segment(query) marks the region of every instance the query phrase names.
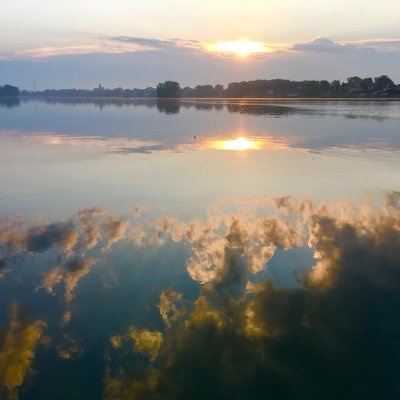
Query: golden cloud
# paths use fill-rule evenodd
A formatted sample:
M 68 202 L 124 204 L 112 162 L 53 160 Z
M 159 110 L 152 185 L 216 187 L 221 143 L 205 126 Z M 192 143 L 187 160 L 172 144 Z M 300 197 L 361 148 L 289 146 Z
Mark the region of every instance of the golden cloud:
M 386 197 L 383 212 L 369 207 L 325 206 L 317 208 L 294 205 L 292 199 L 278 200 L 279 206 L 300 214 L 309 231 L 309 244 L 317 260 L 313 270 L 304 276 L 299 288 L 278 288 L 269 280 L 257 283 L 249 282 L 246 277 L 246 263 L 242 263 L 251 237 L 257 231 L 260 243 L 288 249 L 300 246 L 303 229 L 298 229 L 298 222 L 268 218 L 248 227 L 244 221 L 233 219 L 225 232 L 220 247 L 219 270 L 214 279 L 203 285 L 199 297 L 190 304 L 180 293 L 169 291 L 161 293 L 159 309 L 164 325 L 163 340 L 150 365 L 132 375 L 127 369 L 107 370 L 106 388 L 114 387 L 113 398 L 128 399 L 133 392 L 141 398 L 181 399 L 188 398 L 264 398 L 266 393 L 275 398 L 312 398 L 315 393 L 324 393 L 329 399 L 359 397 L 360 393 L 367 393 L 374 397 L 389 397 L 398 391 L 396 380 L 399 353 L 397 340 L 400 331 L 397 317 L 400 300 L 400 255 L 398 251 L 400 240 L 400 208 L 397 194 L 393 193 Z M 321 264 L 324 272 L 315 279 Z M 215 250 L 201 249 L 212 254 Z
M 395 192 L 386 195 L 381 210 L 368 204 L 356 206 L 346 203 L 316 206 L 309 200 L 299 200 L 290 197 L 243 199 L 224 205 L 223 201 L 202 220 L 185 221 L 167 216 L 155 220 L 135 218 L 135 222 L 120 218 L 96 207 L 81 210 L 69 223 L 40 224 L 32 229 L 18 219 L 3 222 L 0 238 L 7 254 L 7 268 L 12 269 L 11 255 L 25 252 L 29 257 L 56 247 L 61 256 L 54 268 L 45 272 L 41 285 L 48 293 L 54 293 L 57 285 L 64 285 L 63 295 L 68 307 L 79 281 L 89 273 L 95 263 L 95 255 L 121 241 L 142 247 L 179 242 L 184 244 L 189 252 L 186 268 L 190 277 L 200 284 L 198 297 L 191 302 L 176 290 L 161 291 L 158 309 L 164 326 L 162 332 L 134 326 L 121 335 L 112 336 L 106 361 L 105 398 L 158 398 L 168 399 L 191 398 L 195 393 L 200 398 L 211 398 L 222 393 L 232 399 L 247 397 L 256 398 L 269 392 L 274 398 L 312 397 L 314 393 L 325 393 L 326 385 L 332 388 L 332 398 L 357 397 L 364 389 L 376 395 L 378 386 L 385 397 L 393 392 L 399 354 L 397 350 L 399 293 L 400 195 Z M 43 334 L 44 322 L 26 323 L 14 316 L 0 348 L 0 374 L 6 393 L 15 393 L 30 371 L 35 349 Z M 307 247 L 314 254 L 315 262 L 310 271 L 305 271 L 296 287 L 280 288 L 260 273 L 277 253 Z M 80 355 L 72 340 L 67 339 L 56 348 L 63 359 Z M 114 361 L 132 356 L 132 350 L 145 356 L 130 361 L 130 367 Z M 24 352 L 22 367 L 15 361 L 21 348 Z M 71 316 L 68 308 L 63 318 L 67 324 Z
M 133 348 L 136 352 L 141 353 L 149 357 L 152 362 L 157 356 L 160 348 L 162 344 L 163 338 L 162 333 L 158 332 L 151 331 L 144 329 L 138 329 L 132 326 L 125 335 L 121 336 L 112 336 L 110 340 L 113 346 L 117 349 L 121 347 L 127 340 L 133 342 Z
M 5 399 L 18 399 L 18 390 L 24 383 L 28 374 L 32 373 L 31 365 L 35 356 L 35 350 L 41 339 L 46 326 L 42 320 L 37 320 L 29 322 L 24 319 L 20 310 L 15 303 L 11 309 L 11 319 L 7 331 L 1 336 L 0 355 L 0 386 L 5 392 Z

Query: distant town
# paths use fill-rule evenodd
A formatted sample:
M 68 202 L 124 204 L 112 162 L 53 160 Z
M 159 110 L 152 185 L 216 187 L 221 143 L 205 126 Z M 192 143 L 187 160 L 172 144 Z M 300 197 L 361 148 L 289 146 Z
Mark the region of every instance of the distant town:
M 174 81 L 167 81 L 160 83 L 155 87 L 148 87 L 144 89 L 125 89 L 120 87 L 111 89 L 105 88 L 100 84 L 92 90 L 82 89 L 49 89 L 41 91 L 35 91 L 21 90 L 17 87 L 7 84 L 0 87 L 0 98 L 14 98 L 18 97 L 31 98 L 314 98 L 353 98 L 400 97 L 400 84 L 396 84 L 386 74 L 373 78 L 362 78 L 355 76 L 348 78 L 346 82 L 321 80 L 294 81 L 285 79 L 255 80 L 229 83 L 226 88 L 222 85 L 198 85 L 194 87 L 185 87 L 181 88 L 179 83 Z

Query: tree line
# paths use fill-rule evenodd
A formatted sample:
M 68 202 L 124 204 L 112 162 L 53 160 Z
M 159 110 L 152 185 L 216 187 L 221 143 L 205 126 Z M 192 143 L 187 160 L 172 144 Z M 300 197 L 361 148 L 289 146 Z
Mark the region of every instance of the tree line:
M 53 98 L 57 97 L 68 98 L 81 98 L 85 97 L 89 98 L 125 98 L 156 97 L 156 88 L 148 87 L 144 89 L 139 89 L 135 88 L 131 89 L 126 89 L 119 87 L 110 89 L 104 88 L 100 83 L 98 87 L 91 90 L 89 89 L 49 89 L 41 91 L 22 91 L 20 95 L 27 97 L 44 97 Z
M 178 98 L 182 97 L 205 98 L 209 97 L 222 98 L 239 98 L 246 97 L 253 98 L 276 97 L 286 97 L 290 98 L 301 97 L 361 97 L 400 96 L 400 85 L 396 85 L 386 74 L 373 78 L 362 78 L 355 76 L 349 78 L 344 82 L 337 80 L 330 82 L 326 80 L 316 80 L 294 81 L 285 79 L 255 80 L 229 83 L 226 89 L 221 83 L 214 86 L 209 84 L 181 88 L 179 83 L 175 81 L 167 81 L 158 84 L 156 88 L 150 87 L 143 89 L 125 89 L 121 87 L 110 89 L 104 88 L 101 84 L 92 90 L 84 89 L 51 89 L 40 91 L 20 91 L 17 87 L 9 85 L 0 86 L 0 97 L 16 97 L 21 96 L 26 97 L 65 98 L 149 98 L 153 97 L 162 98 Z
M 199 85 L 194 88 L 189 87 L 185 87 L 181 89 L 178 82 L 168 81 L 158 84 L 157 89 L 157 97 L 163 98 L 190 97 L 251 97 L 255 98 L 272 97 L 341 97 L 364 96 L 393 96 L 400 95 L 400 85 L 396 85 L 387 75 L 383 75 L 373 78 L 361 78 L 356 76 L 348 78 L 346 82 L 321 80 L 297 81 L 282 79 L 244 81 L 229 83 L 226 89 L 221 85 Z

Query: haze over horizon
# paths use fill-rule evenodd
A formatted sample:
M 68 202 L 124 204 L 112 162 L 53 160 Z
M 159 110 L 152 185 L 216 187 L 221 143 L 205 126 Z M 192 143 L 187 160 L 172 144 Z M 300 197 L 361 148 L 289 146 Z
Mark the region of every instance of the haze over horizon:
M 31 91 L 35 79 L 38 89 L 75 87 L 80 88 L 93 88 L 101 82 L 105 87 L 139 87 L 154 86 L 160 81 L 170 79 L 179 81 L 182 87 L 187 85 L 227 83 L 240 80 L 283 78 L 298 80 L 312 79 L 343 80 L 350 76 L 376 76 L 387 73 L 395 82 L 400 82 L 400 35 L 398 27 L 399 2 L 390 0 L 348 1 L 341 0 L 327 4 L 310 0 L 303 1 L 287 0 L 282 2 L 253 0 L 249 2 L 223 0 L 215 4 L 208 0 L 201 2 L 173 0 L 161 2 L 157 0 L 131 2 L 127 0 L 105 1 L 86 0 L 84 5 L 76 0 L 70 2 L 42 0 L 34 4 L 27 0 L 18 0 L 6 6 L 0 16 L 0 68 L 1 84 L 9 83 Z

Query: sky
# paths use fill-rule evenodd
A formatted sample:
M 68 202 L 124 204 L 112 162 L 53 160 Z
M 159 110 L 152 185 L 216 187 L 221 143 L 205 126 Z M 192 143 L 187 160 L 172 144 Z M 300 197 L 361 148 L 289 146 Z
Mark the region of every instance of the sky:
M 72 87 L 91 88 L 101 83 L 106 87 L 148 87 L 168 79 L 178 80 L 182 86 L 210 83 L 215 84 L 239 80 L 280 78 L 299 79 L 344 79 L 352 75 L 371 76 L 387 74 L 400 83 L 400 27 L 398 20 L 400 5 L 399 0 L 339 0 L 328 2 L 312 0 L 185 0 L 36 0 L 16 0 L 9 2 L 2 1 L 4 5 L 0 14 L 0 84 L 9 83 L 25 89 L 32 89 L 35 80 L 38 89 Z

